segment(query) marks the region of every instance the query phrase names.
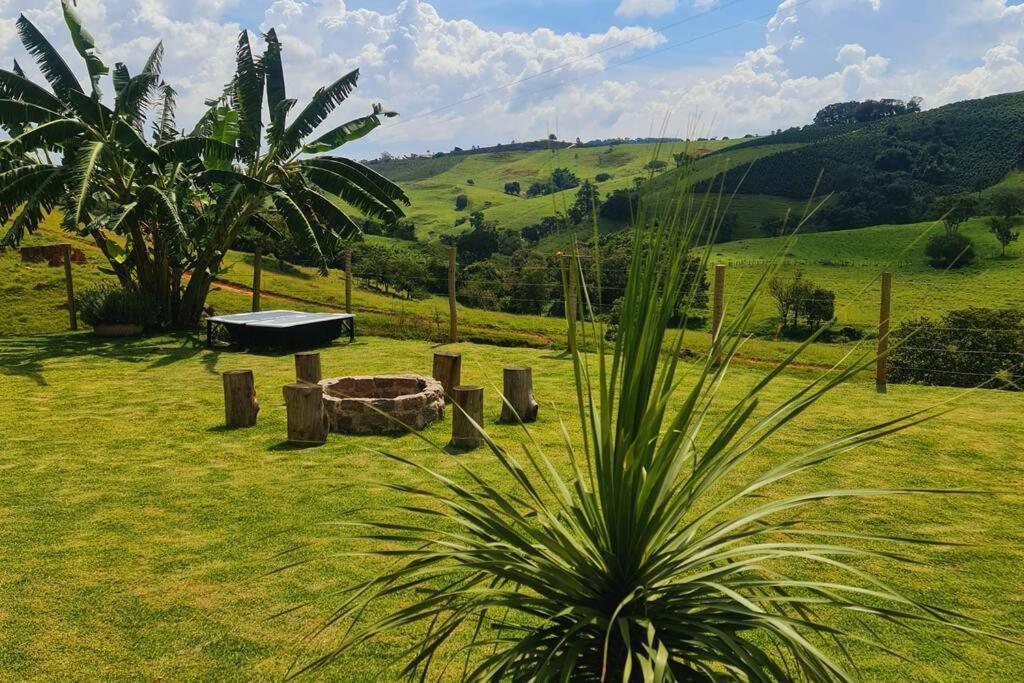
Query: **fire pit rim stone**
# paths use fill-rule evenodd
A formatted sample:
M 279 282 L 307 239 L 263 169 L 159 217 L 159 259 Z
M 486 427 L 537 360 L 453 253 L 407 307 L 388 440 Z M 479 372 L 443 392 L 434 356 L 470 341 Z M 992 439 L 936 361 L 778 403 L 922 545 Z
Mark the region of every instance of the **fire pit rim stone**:
M 331 431 L 352 434 L 391 434 L 403 432 L 410 428 L 420 430 L 444 417 L 444 398 L 443 385 L 436 379 L 410 373 L 406 374 L 345 376 L 323 379 L 319 383 L 324 389 L 323 400 L 330 419 Z M 331 393 L 332 388 L 345 381 L 350 381 L 359 384 L 372 384 L 373 388 L 366 393 L 378 395 L 354 396 L 338 396 Z M 401 380 L 415 380 L 418 391 L 398 394 L 392 397 L 380 396 L 379 393 L 386 392 Z M 378 410 L 388 414 L 382 415 Z

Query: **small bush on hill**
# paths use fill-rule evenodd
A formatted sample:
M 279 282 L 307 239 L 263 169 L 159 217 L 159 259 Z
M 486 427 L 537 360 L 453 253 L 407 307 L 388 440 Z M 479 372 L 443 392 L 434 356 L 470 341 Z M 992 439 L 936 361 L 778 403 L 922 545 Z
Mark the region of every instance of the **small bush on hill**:
M 1024 312 L 1017 310 L 996 310 L 980 308 L 971 308 L 949 313 L 935 322 L 927 318 L 902 323 L 892 333 L 894 348 L 889 357 L 890 381 L 946 386 L 971 387 L 986 383 L 992 387 L 1019 391 L 1024 385 Z
M 664 160 L 660 159 L 654 159 L 645 164 L 644 169 L 651 171 L 658 171 L 667 168 L 668 162 Z
M 605 182 L 611 179 L 612 175 L 603 171 L 595 176 L 595 182 Z
M 456 197 L 455 202 L 455 210 L 459 211 L 463 210 L 467 208 L 469 204 L 469 200 L 468 196 L 464 194 L 461 194 Z
M 940 269 L 957 268 L 966 266 L 973 262 L 975 258 L 974 242 L 969 238 L 958 233 L 944 233 L 932 236 L 926 245 L 925 252 L 932 267 Z
M 517 181 L 509 182 L 504 184 L 504 192 L 507 194 L 517 196 L 521 193 L 521 184 Z
M 768 291 L 775 300 L 779 314 L 779 319 L 783 328 L 800 328 L 801 319 L 806 327 L 813 331 L 818 328 L 825 322 L 831 320 L 834 316 L 835 295 L 833 291 L 823 288 L 804 276 L 798 270 L 791 279 L 784 279 L 777 276 L 769 282 Z
M 83 322 L 91 326 L 105 324 L 154 325 L 157 319 L 156 309 L 143 293 L 133 289 L 129 290 L 113 284 L 102 284 L 83 290 L 76 298 L 76 306 Z

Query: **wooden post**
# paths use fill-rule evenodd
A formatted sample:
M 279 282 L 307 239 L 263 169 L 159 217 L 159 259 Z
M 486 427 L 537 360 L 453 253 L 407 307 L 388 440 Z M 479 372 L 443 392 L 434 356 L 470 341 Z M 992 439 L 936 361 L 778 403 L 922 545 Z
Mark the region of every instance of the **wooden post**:
M 720 337 L 724 314 L 725 267 L 725 265 L 720 264 L 716 264 L 714 271 L 713 312 L 712 325 L 712 341 L 717 342 Z
M 283 386 L 283 391 L 287 413 L 287 438 L 289 443 L 296 445 L 321 445 L 326 443 L 329 424 L 329 418 L 323 402 L 323 390 L 320 385 L 297 382 Z
M 315 384 L 319 383 L 322 378 L 321 362 L 320 353 L 315 351 L 297 352 L 294 357 L 296 376 L 296 381 L 304 383 Z
M 449 343 L 456 343 L 458 338 L 458 333 L 456 297 L 456 247 L 450 247 L 448 251 L 449 262 L 448 271 L 448 284 L 450 315 Z
M 578 320 L 578 314 L 577 310 L 578 300 L 578 289 L 579 267 L 578 259 L 574 256 L 566 256 L 567 278 L 567 295 L 566 317 L 568 324 L 568 349 L 570 353 L 576 353 L 576 324 Z
M 501 412 L 500 421 L 508 423 L 527 422 L 536 421 L 539 407 L 533 395 L 532 378 L 532 370 L 528 367 L 505 367 L 503 373 L 503 389 L 504 399 Z
M 352 310 L 351 294 L 352 294 L 352 258 L 351 248 L 345 250 L 344 257 L 345 285 L 345 309 L 346 313 L 351 314 Z
M 482 427 L 483 423 L 483 388 L 479 386 L 457 386 L 452 389 L 453 410 L 452 427 L 452 438 L 449 444 L 449 448 L 462 449 L 473 449 L 483 444 L 484 440 L 479 429 L 473 423 Z
M 442 383 L 445 394 L 446 401 L 450 400 L 452 388 L 461 385 L 461 353 L 448 351 L 435 352 L 433 359 L 433 366 L 432 377 Z
M 261 300 L 260 302 L 261 290 L 262 258 L 262 246 L 258 245 L 255 250 L 253 263 L 252 306 L 251 310 L 258 313 L 261 309 Z
M 78 329 L 76 308 L 74 294 L 73 279 L 71 263 L 71 244 L 63 244 L 61 247 L 65 274 L 66 286 L 67 302 L 69 314 L 70 329 L 75 332 Z
M 890 330 L 891 298 L 891 292 L 892 276 L 891 272 L 882 272 L 880 314 L 878 332 L 878 344 L 876 364 L 876 388 L 879 393 L 887 393 L 887 355 L 889 344 L 888 338 Z
M 231 370 L 222 374 L 225 408 L 225 423 L 228 428 L 250 427 L 256 424 L 259 405 L 256 397 L 253 370 Z

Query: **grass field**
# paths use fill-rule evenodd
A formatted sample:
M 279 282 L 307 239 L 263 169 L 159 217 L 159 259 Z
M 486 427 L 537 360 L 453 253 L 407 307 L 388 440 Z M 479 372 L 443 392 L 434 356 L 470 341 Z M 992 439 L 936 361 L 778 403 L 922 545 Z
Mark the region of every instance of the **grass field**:
M 377 485 L 381 481 L 418 483 L 418 477 L 369 452 L 375 447 L 396 451 L 457 478 L 460 463 L 497 478 L 495 463 L 483 450 L 455 458 L 432 451 L 415 438 L 332 437 L 327 447 L 294 451 L 284 444 L 285 425 L 280 386 L 293 378 L 291 357 L 208 351 L 183 336 L 114 343 L 79 334 L 0 339 L 0 554 L 0 678 L 7 680 L 99 679 L 198 680 L 265 680 L 279 678 L 296 656 L 305 663 L 339 637 L 336 631 L 309 643 L 300 639 L 322 623 L 340 599 L 329 591 L 381 570 L 377 560 L 339 555 L 360 548 L 327 523 L 356 517 L 367 506 L 400 520 L 397 495 Z M 981 391 L 961 399 L 955 414 L 842 458 L 771 492 L 771 496 L 833 486 L 937 487 L 1012 492 L 1004 494 L 844 502 L 818 511 L 818 516 L 868 533 L 904 534 L 969 545 L 902 549 L 925 563 L 887 576 L 913 595 L 1009 628 L 1024 623 L 1024 602 L 1017 570 L 1023 560 L 1024 521 L 1019 494 L 1024 468 L 1015 455 L 1024 436 L 1024 395 Z M 882 627 L 878 637 L 913 658 L 913 665 L 869 655 L 861 656 L 865 679 L 888 681 L 967 680 L 1014 681 L 1024 678 L 1024 650 L 974 638 L 946 641 L 960 659 L 934 645 L 931 633 L 906 634 Z M 559 352 L 462 344 L 464 381 L 485 385 L 487 426 L 501 443 L 514 444 L 514 428 L 489 425 L 500 408 L 495 388 L 502 364 L 532 365 L 542 415 L 532 430 L 549 453 L 559 454 L 559 414 L 578 438 L 571 411 L 571 367 Z M 760 453 L 753 466 L 761 466 L 828 437 L 957 396 L 953 390 L 899 386 L 883 397 L 865 380 L 844 388 L 808 413 Z M 428 373 L 434 345 L 367 337 L 353 346 L 337 345 L 322 352 L 328 375 L 406 371 Z M 262 408 L 256 428 L 224 432 L 220 372 L 242 367 L 254 369 Z M 402 633 L 361 647 L 324 677 L 344 681 L 393 680 L 383 667 L 404 646 Z M 769 390 L 762 410 L 809 379 L 803 373 L 785 375 Z M 733 399 L 765 370 L 739 366 L 732 374 L 725 394 Z M 448 421 L 427 429 L 428 439 L 445 442 Z M 306 600 L 310 606 L 275 619 L 272 615 Z
M 671 154 L 685 148 L 709 152 L 721 150 L 736 142 L 716 140 L 687 143 L 654 144 L 622 144 L 611 147 L 587 147 L 519 152 L 499 152 L 403 161 L 377 169 L 402 183 L 412 201 L 408 216 L 415 222 L 419 239 L 433 239 L 441 235 L 458 233 L 465 228 L 454 227 L 454 221 L 475 211 L 482 211 L 502 228 L 518 230 L 556 212 L 564 212 L 575 198 L 576 189 L 539 197 L 529 198 L 512 196 L 502 191 L 506 182 L 518 181 L 524 193 L 532 182 L 548 178 L 555 167 L 569 168 L 582 180 L 593 180 L 599 173 L 609 173 L 613 178 L 598 184 L 602 194 L 631 186 L 635 177 L 649 177 L 643 166 L 656 157 L 672 163 Z M 464 193 L 469 199 L 469 208 L 458 212 L 454 209 L 455 197 Z M 745 157 L 770 152 L 746 152 Z
M 856 230 L 799 235 L 787 258 L 783 273 L 792 273 L 799 270 L 818 283 L 836 292 L 836 309 L 840 323 L 868 326 L 877 324 L 879 305 L 879 275 L 885 269 L 894 273 L 892 311 L 894 320 L 925 315 L 935 317 L 949 311 L 972 306 L 995 307 L 1024 306 L 1024 293 L 1019 284 L 1024 276 L 1024 259 L 1021 247 L 1015 244 L 1008 250 L 1006 259 L 999 256 L 999 245 L 987 229 L 984 219 L 973 219 L 962 226 L 960 231 L 974 240 L 978 257 L 973 265 L 950 271 L 937 270 L 928 265 L 924 252 L 924 244 L 930 234 L 943 229 L 941 224 L 928 223 L 874 227 Z M 719 245 L 714 248 L 714 261 L 727 265 L 728 288 L 748 292 L 768 264 L 785 245 L 785 238 L 743 240 Z M 758 308 L 762 322 L 776 315 L 771 300 L 765 296 Z

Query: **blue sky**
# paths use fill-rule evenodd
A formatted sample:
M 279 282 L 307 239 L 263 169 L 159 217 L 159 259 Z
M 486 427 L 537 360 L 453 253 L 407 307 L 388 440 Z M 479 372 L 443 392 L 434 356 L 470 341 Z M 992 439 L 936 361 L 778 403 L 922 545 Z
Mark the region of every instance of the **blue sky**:
M 201 114 L 204 99 L 216 94 L 230 77 L 237 33 L 244 28 L 258 33 L 274 26 L 283 40 L 291 95 L 302 98 L 356 66 L 363 74 L 356 94 L 325 126 L 361 115 L 377 100 L 403 115 L 349 149 L 354 156 L 433 151 L 542 137 L 553 131 L 566 139 L 647 135 L 670 115 L 670 134 L 741 135 L 805 124 L 821 106 L 838 100 L 921 95 L 927 107 L 1024 88 L 1024 7 L 1019 0 L 515 0 L 78 0 L 79 9 L 107 60 L 139 65 L 159 38 L 167 47 L 164 75 L 179 90 L 182 125 Z M 78 65 L 61 22 L 59 0 L 0 0 L 0 62 L 29 61 L 14 32 L 14 19 L 23 11 Z

